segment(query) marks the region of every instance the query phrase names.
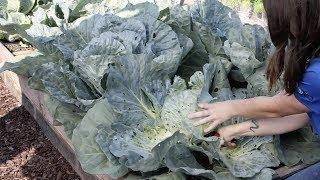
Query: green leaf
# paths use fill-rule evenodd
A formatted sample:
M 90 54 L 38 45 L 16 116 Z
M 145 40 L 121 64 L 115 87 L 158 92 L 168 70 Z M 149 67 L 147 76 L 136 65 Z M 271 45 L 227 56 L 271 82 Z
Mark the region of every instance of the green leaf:
M 254 53 L 257 60 L 261 61 L 266 61 L 269 55 L 269 52 L 272 44 L 268 33 L 264 28 L 258 25 L 253 25 L 245 24 L 239 32 L 239 29 L 234 29 L 230 35 L 228 39 L 231 44 L 235 42 L 236 42 L 247 48 L 248 48 Z
M 278 81 L 277 83 L 271 90 L 270 92 L 269 87 L 269 82 L 267 81 L 265 71 L 266 73 L 266 63 L 265 65 L 257 69 L 256 69 L 255 73 L 254 73 L 247 78 L 248 86 L 247 85 L 248 91 L 251 95 L 252 96 L 272 96 L 277 94 L 283 89 L 280 83 Z
M 148 2 L 143 2 L 145 3 L 130 4 L 132 3 L 127 4 L 126 7 L 120 10 L 115 13 L 116 15 L 123 18 L 127 18 L 141 16 L 151 16 L 154 18 L 158 18 L 159 16 L 159 8 L 155 4 Z
M 60 49 L 63 53 L 66 59 L 72 59 L 75 51 L 80 49 L 84 49 L 93 38 L 99 37 L 101 33 L 112 28 L 113 27 L 120 24 L 122 22 L 120 18 L 112 15 L 101 15 L 98 14 L 90 16 L 84 17 L 77 20 L 66 30 L 64 32 L 57 40 L 56 46 Z
M 42 53 L 46 55 L 56 54 L 57 58 L 62 57 L 62 55 L 58 48 L 55 45 L 57 39 L 62 33 L 62 32 L 59 28 L 55 27 L 51 27 L 41 24 L 33 24 L 27 31 L 26 29 L 27 37 L 23 35 L 21 36 L 25 38 L 34 45 L 37 50 Z
M 271 156 L 271 154 L 259 149 L 261 145 L 272 142 L 272 137 L 268 136 L 262 137 L 248 137 L 244 138 L 239 141 L 234 149 L 230 148 L 224 148 L 220 149 L 219 154 L 222 161 L 233 175 L 237 177 L 252 177 L 263 169 L 267 167 L 277 167 L 279 164 L 279 162 Z
M 64 73 L 63 69 L 52 63 L 48 63 L 41 66 L 42 70 L 48 72 L 42 77 L 41 78 L 42 82 L 47 92 L 55 98 L 62 102 L 70 104 L 73 104 L 79 107 L 81 105 L 79 101 L 77 99 L 73 90 L 68 76 Z
M 143 177 L 131 174 L 129 176 L 125 177 L 125 180 L 141 180 L 143 179 L 147 180 L 145 179 L 160 180 L 186 180 L 187 178 L 184 174 L 180 173 L 178 173 L 170 172 L 170 173 L 158 175 L 156 176 L 152 176 L 147 178 L 143 178 Z
M 299 163 L 300 162 L 302 162 L 306 164 L 313 164 L 319 161 L 320 157 L 318 153 L 317 153 L 320 149 L 320 140 L 314 136 L 311 127 L 308 127 L 303 129 L 283 135 L 279 137 L 277 137 L 276 142 L 276 150 L 281 161 L 283 163 L 288 166 L 293 166 Z
M 228 7 L 223 5 L 220 1 L 214 0 L 202 0 L 196 2 L 194 7 L 192 11 L 192 18 L 196 21 L 201 23 L 201 22 L 208 25 L 213 32 L 217 34 L 221 37 L 225 37 L 229 38 L 229 33 L 232 29 L 236 29 L 237 30 L 241 29 L 242 25 L 241 21 L 238 15 L 235 11 Z
M 0 3 L 0 7 L 1 11 L 12 12 L 18 12 L 20 7 L 20 2 L 22 1 L 18 0 L 1 0 Z
M 77 107 L 73 105 L 68 104 L 60 103 L 57 108 L 55 113 L 53 117 L 59 122 L 62 124 L 63 124 L 64 130 L 67 135 L 67 137 L 72 138 L 73 131 L 81 121 L 84 116 L 85 116 L 85 112 L 81 110 Z
M 81 121 L 85 115 L 86 113 L 77 107 L 73 105 L 59 102 L 58 100 L 52 97 L 48 96 L 46 96 L 45 101 L 45 103 L 50 113 L 53 117 L 54 121 L 54 125 L 58 126 L 63 125 L 64 129 L 65 134 L 66 132 L 67 137 L 72 138 L 73 131 L 76 127 Z
M 76 154 L 80 162 L 83 169 L 87 172 L 93 174 L 108 174 L 113 177 L 116 178 L 124 176 L 129 170 L 115 161 L 110 161 L 107 155 L 101 150 L 100 146 L 96 143 L 96 137 L 100 126 L 110 126 L 115 120 L 114 113 L 106 100 L 105 99 L 100 101 L 91 109 L 88 112 L 81 122 L 76 128 L 73 133 L 72 140 L 73 144 L 75 148 Z
M 227 171 L 228 172 L 223 172 L 217 173 L 217 179 L 222 180 L 243 180 L 241 179 L 250 180 L 272 180 L 273 178 L 274 170 L 267 168 L 263 169 L 262 169 L 260 173 L 251 178 L 240 178 L 234 177 L 231 173 Z
M 45 95 L 44 98 L 44 103 L 46 106 L 51 115 L 53 115 L 56 113 L 57 107 L 62 103 L 60 102 L 56 99 L 49 95 Z M 61 126 L 62 124 L 62 123 L 58 121 L 54 118 L 53 119 L 53 125 L 56 126 Z
M 237 43 L 234 43 L 230 44 L 229 41 L 225 41 L 224 48 L 224 49 L 226 53 L 230 58 L 232 63 L 241 70 L 242 73 L 245 78 L 247 78 L 255 72 L 255 68 L 256 69 L 262 66 L 262 63 L 256 59 L 254 53 L 248 48 L 241 45 Z
M 222 41 L 218 35 L 211 31 L 208 27 L 203 25 L 203 24 L 196 22 L 194 22 L 194 27 L 192 28 L 196 29 L 195 32 L 196 30 L 198 35 L 199 34 L 201 40 L 205 47 L 207 52 L 212 56 L 215 56 L 219 54 L 222 48 Z
M 187 147 L 178 144 L 178 145 L 171 147 L 166 157 L 166 165 L 171 171 L 176 172 L 180 172 L 191 175 L 202 176 L 211 179 L 216 179 L 216 174 L 215 172 L 211 170 L 207 170 L 202 166 L 198 163 L 196 159 Z
M 32 10 L 36 3 L 36 0 L 22 0 L 24 1 L 20 1 L 20 7 L 19 12 L 24 13 L 22 14 L 27 14 Z
M 15 23 L 21 25 L 27 25 L 31 24 L 31 20 L 24 14 L 19 12 L 13 12 L 8 14 L 6 19 L 8 22 Z
M 35 69 L 33 69 L 40 66 L 43 64 L 47 63 L 51 61 L 55 61 L 54 57 L 51 57 L 45 56 L 39 53 L 35 52 L 34 54 L 24 57 L 20 58 L 15 58 L 11 60 L 6 60 L 6 62 L 0 68 L 0 72 L 5 72 L 3 71 L 9 70 L 14 72 L 19 75 L 27 77 L 30 77 L 33 73 Z

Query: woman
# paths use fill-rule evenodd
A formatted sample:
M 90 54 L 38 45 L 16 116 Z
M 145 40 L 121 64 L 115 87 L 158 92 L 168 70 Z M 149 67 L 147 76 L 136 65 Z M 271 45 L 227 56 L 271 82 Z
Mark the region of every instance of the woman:
M 262 0 L 266 11 L 271 39 L 276 49 L 270 59 L 266 74 L 271 88 L 282 76 L 284 84 L 284 91 L 273 97 L 259 97 L 243 100 L 234 100 L 210 104 L 200 104 L 201 111 L 191 114 L 189 119 L 194 119 L 196 126 L 209 123 L 211 125 L 205 131 L 210 132 L 220 124 L 235 116 L 243 116 L 254 120 L 220 128 L 218 132 L 227 145 L 234 145 L 231 140 L 245 136 L 256 136 L 281 134 L 296 130 L 305 126 L 309 123 L 312 125 L 315 134 L 320 135 L 320 0 Z M 320 167 L 316 170 L 320 172 Z

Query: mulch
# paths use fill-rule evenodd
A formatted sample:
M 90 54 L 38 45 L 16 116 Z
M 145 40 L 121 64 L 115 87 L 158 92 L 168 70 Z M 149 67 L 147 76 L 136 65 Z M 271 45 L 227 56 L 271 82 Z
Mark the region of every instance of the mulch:
M 4 117 L 0 118 L 0 180 L 48 180 L 75 180 L 80 179 L 79 177 L 72 168 L 45 136 L 36 122 L 23 107 L 16 108 L 17 102 L 14 98 L 0 81 L 0 117 L 7 113 Z

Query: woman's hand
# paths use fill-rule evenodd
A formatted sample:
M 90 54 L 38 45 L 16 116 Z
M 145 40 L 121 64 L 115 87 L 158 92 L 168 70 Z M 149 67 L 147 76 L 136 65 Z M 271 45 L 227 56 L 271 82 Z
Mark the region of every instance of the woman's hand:
M 195 119 L 195 125 L 198 126 L 204 124 L 210 123 L 209 127 L 204 131 L 207 133 L 211 131 L 220 124 L 229 119 L 236 116 L 239 116 L 251 119 L 257 119 L 274 118 L 283 117 L 291 115 L 309 112 L 308 108 L 307 108 L 296 99 L 294 95 L 290 95 L 290 96 L 283 92 L 282 92 L 277 95 L 272 97 L 257 97 L 249 99 L 242 99 L 232 100 L 210 104 L 200 104 L 199 106 L 202 110 L 196 113 L 190 114 L 189 119 Z
M 231 126 L 226 126 L 221 128 L 217 131 L 217 132 L 221 140 L 221 145 L 225 146 L 232 147 L 236 146 L 235 142 L 233 142 L 234 139 L 238 139 L 239 137 L 237 135 L 237 129 L 231 128 Z
M 255 120 L 251 120 L 247 121 L 237 124 L 226 126 L 221 128 L 217 131 L 223 141 L 223 145 L 232 146 L 236 145 L 231 140 L 247 136 L 256 136 L 277 135 L 287 133 L 301 128 L 305 126 L 309 123 L 309 115 L 305 114 L 298 114 L 279 118 L 275 118 Z
M 210 123 L 209 128 L 205 129 L 205 133 L 207 133 L 211 131 L 215 128 L 220 124 L 234 116 L 233 112 L 233 108 L 231 106 L 230 101 L 224 101 L 226 102 L 221 102 L 209 104 L 207 103 L 203 104 L 199 104 L 199 106 L 202 110 L 191 114 L 189 115 L 189 119 L 193 119 L 194 121 L 194 125 L 197 126 L 205 124 Z

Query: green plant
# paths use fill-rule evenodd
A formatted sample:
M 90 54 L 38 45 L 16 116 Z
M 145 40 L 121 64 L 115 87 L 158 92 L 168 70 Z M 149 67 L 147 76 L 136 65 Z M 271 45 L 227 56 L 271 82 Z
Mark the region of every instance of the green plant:
M 59 27 L 51 27 L 38 20 L 27 30 L 15 24 L 0 26 L 0 30 L 10 30 L 24 37 L 39 51 L 22 59 L 0 64 L 0 72 L 10 70 L 29 78 L 28 85 L 34 89 L 41 90 L 47 94 L 46 105 L 53 116 L 56 124 L 63 125 L 67 134 L 71 139 L 82 167 L 87 172 L 93 174 L 107 174 L 115 178 L 142 179 L 172 178 L 186 179 L 190 176 L 204 177 L 211 179 L 272 179 L 273 170 L 268 169 L 280 165 L 278 157 L 287 164 L 293 157 L 295 165 L 297 158 L 279 146 L 280 142 L 271 136 L 239 138 L 236 149 L 220 147 L 220 138 L 214 135 L 209 137 L 203 134 L 203 127 L 194 127 L 186 114 L 197 110 L 198 102 L 213 102 L 275 94 L 281 89 L 280 85 L 270 92 L 264 74 L 267 58 L 273 48 L 267 30 L 257 25 L 243 25 L 236 12 L 217 1 L 204 0 L 192 8 L 176 6 L 170 2 L 151 3 L 108 1 L 94 3 L 84 7 L 86 14 L 72 22 L 63 20 Z M 299 154 L 302 150 L 295 148 L 299 161 L 311 157 L 313 163 L 319 156 L 307 157 Z M 222 125 L 227 125 L 245 121 L 243 117 L 235 117 Z M 308 138 L 305 144 L 318 143 Z M 286 143 L 292 143 L 290 138 Z

